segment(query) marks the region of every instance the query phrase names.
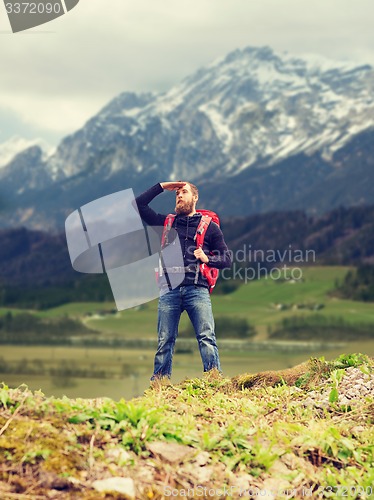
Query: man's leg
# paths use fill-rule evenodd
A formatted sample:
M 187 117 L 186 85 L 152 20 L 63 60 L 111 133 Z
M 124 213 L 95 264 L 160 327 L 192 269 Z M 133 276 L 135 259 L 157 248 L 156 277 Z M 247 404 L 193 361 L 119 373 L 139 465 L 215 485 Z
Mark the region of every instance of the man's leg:
M 173 289 L 160 297 L 158 307 L 158 346 L 154 362 L 154 372 L 151 380 L 165 376 L 170 378 L 172 370 L 172 358 L 173 356 L 175 343 L 178 331 L 178 326 L 182 310 L 181 307 L 181 303 L 180 288 Z
M 216 367 L 221 372 L 220 363 L 214 328 L 215 328 L 210 296 L 208 289 L 204 287 L 191 286 L 184 287 L 183 304 L 193 325 L 198 343 L 203 365 L 204 371 L 208 371 Z

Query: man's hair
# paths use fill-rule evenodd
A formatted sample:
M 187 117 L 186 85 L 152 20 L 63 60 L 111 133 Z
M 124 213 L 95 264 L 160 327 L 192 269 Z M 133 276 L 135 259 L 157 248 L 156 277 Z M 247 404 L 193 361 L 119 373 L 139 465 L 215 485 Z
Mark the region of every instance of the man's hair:
M 190 182 L 186 181 L 177 181 L 180 182 L 184 182 L 190 186 L 191 190 L 191 191 L 193 195 L 198 197 L 198 189 L 195 185 Z

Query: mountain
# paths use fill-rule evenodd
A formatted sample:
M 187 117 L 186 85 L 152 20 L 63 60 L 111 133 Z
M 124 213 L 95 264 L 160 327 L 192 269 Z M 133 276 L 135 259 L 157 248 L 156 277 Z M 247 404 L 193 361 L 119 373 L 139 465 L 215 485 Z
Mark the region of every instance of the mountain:
M 226 216 L 281 210 L 300 209 L 316 213 L 322 213 L 340 205 L 374 203 L 374 70 L 369 66 L 338 62 L 309 56 L 302 58 L 276 53 L 267 47 L 249 47 L 234 52 L 197 71 L 167 92 L 138 94 L 127 92 L 120 94 L 78 131 L 62 140 L 55 153 L 46 160 L 42 158 L 29 160 L 35 174 L 30 185 L 24 182 L 22 193 L 13 185 L 7 189 L 9 207 L 18 207 L 13 213 L 9 210 L 0 222 L 4 225 L 22 223 L 30 227 L 56 229 L 62 226 L 67 215 L 76 208 L 96 198 L 117 190 L 131 187 L 137 192 L 160 180 L 187 179 L 199 185 L 203 204 Z M 17 170 L 8 164 L 4 181 L 7 186 L 7 177 Z M 157 199 L 156 208 L 164 205 Z M 1 187 L 0 198 L 5 196 Z
M 0 169 L 5 166 L 9 164 L 17 154 L 33 146 L 39 146 L 44 152 L 45 156 L 51 155 L 53 151 L 51 146 L 42 139 L 35 139 L 31 140 L 25 139 L 17 136 L 13 136 L 3 143 L 0 144 Z
M 309 215 L 303 211 L 281 212 L 272 212 L 247 216 L 229 218 L 224 221 L 224 235 L 230 249 L 242 259 L 244 249 L 245 256 L 250 250 L 252 256 L 256 255 L 253 251 L 260 250 L 257 255 L 266 255 L 268 251 L 273 251 L 279 256 L 287 252 L 286 256 L 292 255 L 295 259 L 294 265 L 298 266 L 296 258 L 297 250 L 301 251 L 299 262 L 311 265 L 345 265 L 374 264 L 374 205 L 366 206 L 347 207 L 340 207 L 319 216 Z M 269 260 L 270 266 L 273 261 Z
M 56 285 L 60 285 L 73 280 L 78 274 L 72 269 L 64 235 L 51 235 L 47 233 L 39 231 L 31 231 L 24 228 L 1 230 L 0 267 L 1 285 L 33 287 Z
M 327 161 L 319 152 L 310 155 L 301 153 L 283 160 L 268 168 L 254 166 L 240 173 L 228 181 L 224 179 L 206 182 L 200 191 L 202 196 L 209 201 L 209 206 L 218 211 L 224 203 L 226 216 L 231 215 L 293 210 L 305 210 L 309 213 L 322 214 L 334 208 L 342 206 L 363 206 L 374 202 L 374 130 L 369 129 L 354 137 L 344 146 L 332 155 L 331 160 Z

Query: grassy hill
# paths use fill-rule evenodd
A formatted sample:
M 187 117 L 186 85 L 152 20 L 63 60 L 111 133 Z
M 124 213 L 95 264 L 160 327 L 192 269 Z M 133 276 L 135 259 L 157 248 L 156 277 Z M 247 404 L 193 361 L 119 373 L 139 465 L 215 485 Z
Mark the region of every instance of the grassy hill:
M 106 398 L 93 400 L 45 398 L 42 393 L 33 393 L 25 387 L 11 390 L 4 385 L 0 390 L 0 497 L 6 499 L 128 499 L 203 498 L 249 498 L 250 494 L 272 498 L 335 498 L 347 496 L 351 498 L 370 498 L 373 494 L 374 472 L 374 450 L 372 438 L 372 426 L 374 422 L 373 377 L 374 360 L 362 355 L 351 353 L 328 363 L 323 359 L 312 359 L 286 371 L 245 374 L 226 380 L 213 373 L 172 386 L 158 383 L 142 397 L 129 401 L 116 401 Z M 350 393 L 353 381 L 360 388 Z

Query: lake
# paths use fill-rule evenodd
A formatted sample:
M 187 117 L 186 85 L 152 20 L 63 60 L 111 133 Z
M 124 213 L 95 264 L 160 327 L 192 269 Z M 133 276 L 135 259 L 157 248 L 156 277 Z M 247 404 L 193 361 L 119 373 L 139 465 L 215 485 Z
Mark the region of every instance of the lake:
M 40 390 L 47 396 L 61 397 L 65 395 L 71 398 L 85 398 L 108 397 L 118 400 L 122 398 L 129 399 L 142 395 L 149 386 L 149 380 L 153 368 L 154 350 L 144 349 L 140 350 L 120 349 L 36 346 L 15 346 L 1 345 L 0 356 L 4 362 L 0 364 L 0 380 L 13 388 L 25 383 L 31 390 Z M 243 373 L 254 373 L 267 370 L 277 370 L 292 367 L 312 357 L 325 356 L 326 359 L 333 359 L 343 353 L 360 352 L 374 357 L 374 341 L 345 343 L 342 347 L 328 349 L 321 347 L 316 348 L 292 349 L 282 353 L 279 349 L 270 350 L 220 351 L 222 369 L 225 376 L 230 377 Z M 176 353 L 174 357 L 172 382 L 177 383 L 186 378 L 202 377 L 202 367 L 200 355 L 196 343 L 193 353 Z M 73 375 L 82 370 L 86 372 L 84 377 Z M 96 375 L 103 371 L 102 377 Z M 94 377 L 89 375 L 96 372 Z M 3 367 L 6 363 L 6 371 Z

